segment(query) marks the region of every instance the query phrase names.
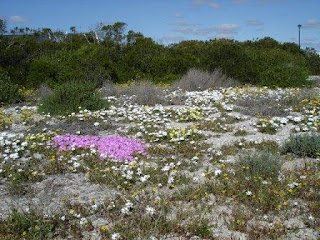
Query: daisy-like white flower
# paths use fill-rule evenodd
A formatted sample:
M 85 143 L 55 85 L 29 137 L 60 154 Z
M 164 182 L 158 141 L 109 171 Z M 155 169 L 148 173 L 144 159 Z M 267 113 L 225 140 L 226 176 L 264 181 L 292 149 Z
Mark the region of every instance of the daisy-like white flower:
M 223 172 L 219 169 L 218 169 L 214 171 L 215 176 L 217 176 L 221 174 Z
M 120 234 L 118 233 L 114 233 L 111 235 L 111 239 L 113 240 L 117 240 L 120 239 Z
M 247 191 L 246 194 L 247 196 L 251 196 L 252 194 L 252 192 L 251 191 Z
M 150 215 L 151 216 L 155 214 L 155 209 L 149 206 L 147 206 L 145 210 L 147 215 Z

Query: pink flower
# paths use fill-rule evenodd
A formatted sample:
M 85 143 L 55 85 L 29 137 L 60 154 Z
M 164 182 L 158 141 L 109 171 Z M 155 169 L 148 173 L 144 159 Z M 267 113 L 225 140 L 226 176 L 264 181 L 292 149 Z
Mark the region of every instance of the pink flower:
M 114 136 L 104 137 L 85 135 L 86 136 L 72 135 L 64 135 L 62 136 L 57 136 L 53 138 L 53 142 L 54 146 L 58 147 L 60 151 L 66 150 L 70 150 L 73 148 L 81 148 L 85 149 L 90 148 L 96 148 L 100 154 L 100 158 L 104 159 L 109 157 L 118 160 L 124 160 L 133 161 L 134 159 L 133 154 L 138 153 L 144 155 L 146 154 L 145 147 L 143 143 L 137 140 L 119 136 Z

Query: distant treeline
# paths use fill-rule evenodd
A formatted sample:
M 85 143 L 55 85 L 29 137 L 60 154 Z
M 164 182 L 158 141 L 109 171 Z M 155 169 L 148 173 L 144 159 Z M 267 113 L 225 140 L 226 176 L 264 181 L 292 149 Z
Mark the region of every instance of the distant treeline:
M 306 79 L 308 75 L 320 75 L 320 58 L 314 49 L 300 50 L 298 45 L 294 43 L 280 43 L 269 37 L 252 41 L 241 42 L 227 39 L 217 39 L 206 41 L 188 40 L 166 46 L 158 43 L 139 32 L 125 31 L 126 23 L 118 22 L 112 25 L 101 25 L 94 31 L 83 33 L 78 33 L 75 28 L 71 26 L 72 34 L 67 34 L 52 31 L 48 28 L 36 31 L 28 29 L 12 29 L 10 35 L 0 35 L 0 75 L 6 75 L 15 84 L 29 88 L 38 87 L 42 82 L 52 86 L 71 80 L 77 80 L 92 81 L 99 85 L 108 80 L 118 83 L 146 79 L 156 82 L 171 82 L 178 79 L 190 69 L 195 68 L 207 71 L 213 71 L 219 67 L 226 75 L 244 83 L 271 86 L 289 87 L 294 86 L 301 86 L 307 84 Z

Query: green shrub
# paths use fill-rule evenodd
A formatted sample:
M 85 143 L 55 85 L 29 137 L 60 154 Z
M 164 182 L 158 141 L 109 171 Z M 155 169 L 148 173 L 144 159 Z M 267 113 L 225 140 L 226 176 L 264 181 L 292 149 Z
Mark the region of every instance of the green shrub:
M 286 153 L 293 153 L 300 156 L 304 157 L 305 156 L 315 158 L 320 156 L 320 135 L 315 133 L 314 134 L 294 135 L 290 136 L 289 140 L 286 142 L 283 148 L 283 152 Z
M 243 83 L 255 84 L 272 87 L 299 87 L 310 84 L 307 80 L 308 74 L 308 70 L 306 61 L 304 57 L 300 55 L 291 53 L 285 50 L 278 48 L 272 48 L 273 44 L 272 40 L 269 48 L 246 47 L 237 42 L 225 42 L 221 41 L 213 44 L 208 49 L 207 57 L 204 61 L 206 66 L 209 71 L 213 71 L 215 68 L 219 68 L 229 77 L 231 77 Z
M 299 87 L 304 86 L 310 84 L 307 80 L 308 74 L 308 70 L 306 64 L 304 60 L 301 56 L 290 53 L 284 50 L 278 49 L 262 49 L 257 52 L 257 61 L 259 65 L 257 69 L 259 72 L 259 84 L 264 86 L 277 87 Z
M 8 75 L 5 74 L 0 72 L 0 105 L 1 103 L 6 104 L 10 104 L 15 103 L 21 100 L 22 99 L 22 95 L 19 92 L 19 87 L 18 85 L 13 83 Z
M 100 98 L 100 94 L 96 91 L 94 82 L 77 82 L 71 81 L 63 84 L 55 88 L 52 94 L 44 98 L 41 102 L 39 109 L 40 112 L 49 113 L 53 115 L 64 115 L 79 111 L 79 106 L 83 109 L 93 110 L 97 110 L 108 107 L 108 103 Z
M 252 179 L 256 177 L 260 177 L 263 179 L 271 179 L 275 180 L 278 176 L 281 169 L 282 162 L 279 155 L 277 154 L 273 154 L 267 151 L 264 151 L 260 152 L 254 152 L 252 153 L 241 155 L 239 161 L 236 166 L 237 167 L 239 171 L 243 171 L 242 173 L 242 177 L 247 177 L 250 179 Z
M 90 46 L 84 46 L 74 51 L 68 50 L 61 50 L 54 53 L 42 56 L 31 63 L 29 73 L 27 80 L 28 85 L 32 87 L 38 87 L 43 83 L 45 83 L 52 87 L 56 84 L 61 84 L 67 81 L 84 81 L 93 82 L 100 87 L 104 81 L 108 79 L 116 80 L 117 77 L 113 69 L 113 64 L 109 56 L 108 49 L 98 45 Z

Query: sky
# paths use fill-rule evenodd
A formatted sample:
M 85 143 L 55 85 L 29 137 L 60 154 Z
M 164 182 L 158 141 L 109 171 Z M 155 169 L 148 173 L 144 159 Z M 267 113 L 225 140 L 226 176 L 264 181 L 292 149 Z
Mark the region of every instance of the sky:
M 271 37 L 281 42 L 293 42 L 298 43 L 298 24 L 301 24 L 301 48 L 313 47 L 320 53 L 320 0 L 113 0 L 0 0 L 0 17 L 7 21 L 8 29 L 15 27 L 27 27 L 36 29 L 46 27 L 56 30 L 69 31 L 71 26 L 76 26 L 78 31 L 87 31 L 93 29 L 98 23 L 111 24 L 115 22 L 124 22 L 128 25 L 126 29 L 143 33 L 144 36 L 149 37 L 162 44 L 168 44 L 186 40 L 207 40 L 217 38 L 228 38 L 243 41 L 266 37 Z

